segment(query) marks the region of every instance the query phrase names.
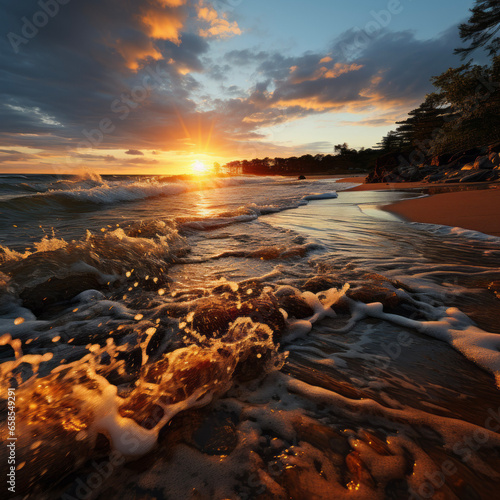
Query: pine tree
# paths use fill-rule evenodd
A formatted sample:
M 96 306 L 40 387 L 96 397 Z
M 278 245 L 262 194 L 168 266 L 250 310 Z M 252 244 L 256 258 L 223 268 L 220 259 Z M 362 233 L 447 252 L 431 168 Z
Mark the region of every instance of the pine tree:
M 500 37 L 495 35 L 500 31 L 500 2 L 497 0 L 476 0 L 476 4 L 470 11 L 472 14 L 467 22 L 460 25 L 459 29 L 461 39 L 465 42 L 470 42 L 469 47 L 455 49 L 455 54 L 461 54 L 463 58 L 467 57 L 472 52 L 480 47 L 484 47 L 490 55 L 495 55 L 500 47 Z

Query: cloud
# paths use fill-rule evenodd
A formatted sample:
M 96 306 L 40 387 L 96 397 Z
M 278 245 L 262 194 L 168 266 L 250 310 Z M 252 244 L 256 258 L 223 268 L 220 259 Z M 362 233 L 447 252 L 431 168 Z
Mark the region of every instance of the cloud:
M 18 151 L 14 150 L 8 150 L 0 149 L 0 153 L 7 154 L 15 155 L 16 154 L 23 154 Z
M 155 159 L 139 158 L 132 158 L 134 159 L 129 159 L 124 161 L 125 164 L 140 164 L 155 165 L 159 163 L 159 161 Z
M 6 36 L 0 38 L 0 139 L 3 149 L 2 160 L 19 161 L 24 147 L 67 158 L 69 163 L 86 161 L 121 162 L 101 150 L 157 151 L 189 154 L 193 151 L 221 151 L 228 155 L 241 155 L 259 146 L 275 153 L 296 151 L 267 143 L 265 128 L 319 113 L 336 112 L 368 113 L 358 125 L 377 126 L 390 117 L 384 115 L 388 110 L 400 112 L 416 104 L 432 89 L 428 78 L 441 72 L 458 61 L 451 54 L 459 42 L 456 26 L 432 40 L 419 40 L 410 32 L 385 32 L 358 49 L 354 56 L 342 48 L 352 41 L 353 31 L 347 31 L 322 51 L 288 54 L 259 49 L 231 50 L 224 55 L 211 50 L 215 40 L 239 34 L 242 30 L 229 16 L 206 1 L 164 0 L 87 0 L 61 5 L 59 14 L 31 40 L 20 45 L 16 55 Z M 3 33 L 22 33 L 23 17 L 29 18 L 40 9 L 37 0 L 9 1 L 1 7 L 0 28 Z M 315 152 L 330 146 L 326 144 L 308 146 Z M 133 157 L 125 161 L 150 160 L 128 152 Z M 38 153 L 28 159 L 40 161 Z
M 338 123 L 342 126 L 365 126 L 374 127 L 385 126 L 394 124 L 395 120 L 388 118 L 370 118 L 362 120 L 354 121 L 347 121 L 345 120 Z
M 129 150 L 125 152 L 125 154 L 130 155 L 137 155 L 142 156 L 145 154 L 141 151 L 136 149 L 129 149 Z
M 115 156 L 111 155 L 107 155 L 87 154 L 77 154 L 76 157 L 80 159 L 84 159 L 93 161 L 97 161 L 114 162 L 119 161 Z
M 276 116 L 268 111 L 272 108 L 279 108 L 288 119 L 321 112 L 371 112 L 415 106 L 432 88 L 430 78 L 459 62 L 452 50 L 459 42 L 458 29 L 454 26 L 436 38 L 428 40 L 418 40 L 412 32 L 385 32 L 357 50 L 355 60 L 350 60 L 346 57 L 344 47 L 352 41 L 355 31 L 348 30 L 328 48 L 327 53 L 308 53 L 295 57 L 269 52 L 232 51 L 226 54 L 225 59 L 239 65 L 254 65 L 256 70 L 267 82 L 267 88 L 274 87 L 271 91 L 263 91 L 256 85 L 244 103 L 239 104 L 239 108 L 254 108 L 254 112 L 245 116 L 246 122 L 266 122 L 275 123 Z
M 243 66 L 258 62 L 262 62 L 268 59 L 269 53 L 264 51 L 254 52 L 250 49 L 246 49 L 242 50 L 233 50 L 226 53 L 224 57 L 229 64 L 234 65 Z
M 214 8 L 208 3 L 203 0 L 201 0 L 197 8 L 198 14 L 198 18 L 204 26 L 199 31 L 200 36 L 207 38 L 215 37 L 222 38 L 226 38 L 241 34 L 241 31 L 237 23 L 228 21 L 225 13 L 219 14 L 215 8 Z

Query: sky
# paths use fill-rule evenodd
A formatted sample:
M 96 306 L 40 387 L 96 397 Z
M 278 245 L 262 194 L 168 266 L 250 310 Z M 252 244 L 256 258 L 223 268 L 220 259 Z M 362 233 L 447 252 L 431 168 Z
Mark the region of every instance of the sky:
M 192 168 L 240 159 L 333 153 L 335 144 L 347 142 L 351 148 L 372 147 L 433 90 L 430 78 L 462 63 L 452 50 L 462 45 L 458 35 L 458 24 L 467 20 L 474 0 L 309 0 L 67 0 L 5 0 L 0 7 L 0 173 L 135 173 L 168 174 L 189 173 Z

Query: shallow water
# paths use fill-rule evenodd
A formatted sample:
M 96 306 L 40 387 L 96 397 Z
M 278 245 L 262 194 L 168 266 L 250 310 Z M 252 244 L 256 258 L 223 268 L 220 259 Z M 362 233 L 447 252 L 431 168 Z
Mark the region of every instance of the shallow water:
M 284 178 L 237 178 L 195 182 L 137 177 L 90 179 L 27 176 L 0 179 L 1 243 L 0 259 L 0 309 L 2 397 L 7 398 L 7 386 L 16 387 L 17 418 L 16 493 L 34 498 L 297 498 L 496 498 L 500 480 L 500 331 L 499 327 L 500 239 L 465 230 L 404 222 L 378 208 L 419 193 L 342 191 L 349 185 L 326 179 L 300 181 Z

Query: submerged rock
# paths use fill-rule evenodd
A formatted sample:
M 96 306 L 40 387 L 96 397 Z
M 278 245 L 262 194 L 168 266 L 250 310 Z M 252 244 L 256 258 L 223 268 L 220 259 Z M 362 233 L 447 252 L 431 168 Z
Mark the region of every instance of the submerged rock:
M 331 288 L 335 288 L 340 289 L 345 284 L 341 280 L 328 276 L 316 276 L 309 279 L 305 283 L 302 288 L 305 291 L 309 291 L 313 293 L 318 293 L 322 291 L 327 290 Z
M 20 297 L 23 302 L 23 306 L 31 310 L 34 314 L 38 316 L 44 312 L 48 307 L 61 302 L 67 302 L 82 292 L 90 289 L 101 290 L 108 288 L 108 285 L 103 285 L 95 274 L 86 273 L 84 274 L 75 274 L 62 278 L 53 277 L 44 282 L 32 287 L 27 287 L 21 292 Z
M 386 307 L 393 309 L 399 304 L 400 300 L 393 288 L 373 283 L 367 283 L 351 289 L 347 291 L 346 296 L 353 300 L 366 303 L 377 302 L 381 302 Z
M 197 332 L 210 338 L 214 338 L 221 337 L 227 333 L 232 323 L 239 317 L 249 317 L 253 322 L 265 324 L 271 328 L 275 341 L 279 341 L 286 329 L 286 322 L 282 313 L 280 312 L 278 304 L 273 302 L 269 299 L 257 298 L 253 298 L 240 303 L 229 300 L 221 300 L 213 299 L 198 306 L 194 312 L 192 322 L 192 328 Z
M 314 315 L 314 311 L 312 307 L 301 297 L 294 294 L 289 294 L 291 295 L 286 295 L 278 299 L 279 306 L 285 310 L 288 314 L 289 319 L 293 317 L 297 319 L 302 319 L 310 317 Z
M 177 415 L 169 422 L 160 435 L 160 443 L 169 448 L 177 444 L 183 443 L 198 449 L 201 453 L 214 456 L 227 456 L 236 448 L 238 441 L 236 426 L 239 420 L 237 414 L 211 408 L 208 410 L 194 410 L 181 413 Z

